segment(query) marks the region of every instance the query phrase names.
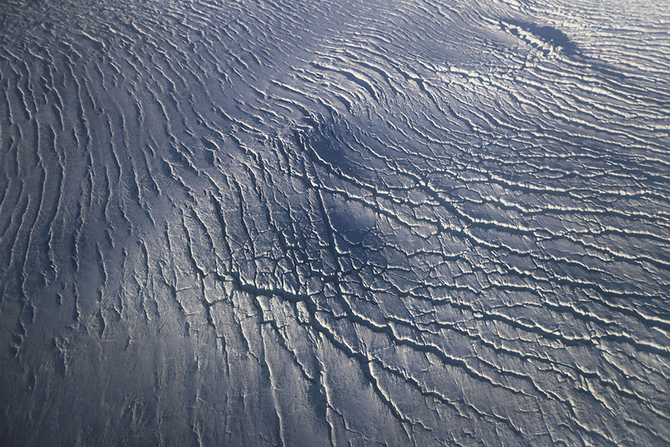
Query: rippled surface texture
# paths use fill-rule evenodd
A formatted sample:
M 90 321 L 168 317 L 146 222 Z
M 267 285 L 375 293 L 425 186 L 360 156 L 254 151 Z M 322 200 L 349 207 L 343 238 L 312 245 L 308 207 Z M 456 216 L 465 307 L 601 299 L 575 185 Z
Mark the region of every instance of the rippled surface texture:
M 0 11 L 0 444 L 19 446 L 376 446 L 582 446 L 653 446 L 670 444 L 670 8 L 667 2 L 464 0 L 215 0 L 131 1 L 42 0 L 4 1 Z

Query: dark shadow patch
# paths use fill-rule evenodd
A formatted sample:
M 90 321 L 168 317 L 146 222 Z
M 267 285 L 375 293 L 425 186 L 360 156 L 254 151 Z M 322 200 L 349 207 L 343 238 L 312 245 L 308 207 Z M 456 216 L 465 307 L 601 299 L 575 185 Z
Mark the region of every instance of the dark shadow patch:
M 579 53 L 579 49 L 575 43 L 571 41 L 569 37 L 565 33 L 558 29 L 551 26 L 541 26 L 533 23 L 515 20 L 506 20 L 506 23 L 520 28 L 545 42 L 563 50 L 566 54 L 575 54 Z M 518 36 L 518 32 L 514 29 L 510 29 L 511 33 Z

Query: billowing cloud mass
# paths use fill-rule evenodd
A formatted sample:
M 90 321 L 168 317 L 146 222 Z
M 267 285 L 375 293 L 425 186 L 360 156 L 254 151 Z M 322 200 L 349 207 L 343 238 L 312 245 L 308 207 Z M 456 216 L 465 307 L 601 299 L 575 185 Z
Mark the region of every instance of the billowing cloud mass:
M 583 446 L 656 446 L 670 443 L 670 10 L 664 2 L 489 0 L 101 0 L 3 1 L 0 22 L 0 444 L 20 446 Z

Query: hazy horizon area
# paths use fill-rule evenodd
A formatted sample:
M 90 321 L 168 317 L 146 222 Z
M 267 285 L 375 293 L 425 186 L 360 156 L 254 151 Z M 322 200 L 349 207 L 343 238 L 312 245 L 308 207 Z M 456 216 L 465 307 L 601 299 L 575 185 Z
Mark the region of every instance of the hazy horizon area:
M 661 446 L 670 444 L 670 4 L 666 2 L 490 0 L 120 0 L 0 0 L 0 446 Z

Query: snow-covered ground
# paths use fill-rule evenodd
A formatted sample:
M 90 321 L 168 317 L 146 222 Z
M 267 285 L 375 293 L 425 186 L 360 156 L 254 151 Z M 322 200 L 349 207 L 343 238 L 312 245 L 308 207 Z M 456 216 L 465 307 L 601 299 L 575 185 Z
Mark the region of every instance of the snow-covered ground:
M 658 446 L 670 443 L 670 10 L 665 1 L 399 0 L 65 0 L 7 1 L 0 5 L 0 446 L 442 446 Z

